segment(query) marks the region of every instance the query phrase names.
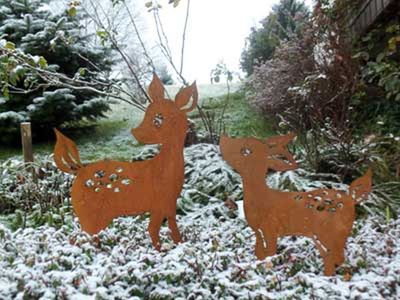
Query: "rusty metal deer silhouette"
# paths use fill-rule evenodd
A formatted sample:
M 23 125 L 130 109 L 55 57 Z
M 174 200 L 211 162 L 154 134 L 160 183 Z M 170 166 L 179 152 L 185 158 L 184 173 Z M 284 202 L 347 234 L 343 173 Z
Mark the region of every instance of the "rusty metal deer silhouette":
M 369 169 L 364 176 L 355 180 L 350 186 L 348 192 L 331 189 L 319 189 L 308 192 L 287 192 L 271 189 L 266 185 L 265 178 L 268 169 L 279 171 L 285 171 L 294 169 L 298 166 L 285 146 L 293 139 L 293 135 L 271 137 L 265 141 L 253 138 L 235 139 L 223 136 L 220 142 L 220 148 L 224 159 L 235 169 L 239 172 L 243 180 L 245 217 L 256 236 L 255 255 L 260 259 L 276 254 L 277 238 L 281 236 L 294 235 L 299 235 L 312 238 L 323 259 L 325 268 L 325 275 L 329 276 L 334 274 L 337 266 L 344 262 L 344 248 L 351 231 L 355 217 L 355 205 L 366 199 L 371 190 L 372 180 L 372 173 Z
M 197 88 L 195 82 L 190 86 L 180 90 L 173 101 L 164 98 L 164 87 L 159 78 L 155 75 L 149 87 L 149 94 L 151 102 L 146 111 L 142 123 L 136 128 L 132 129 L 133 136 L 140 142 L 146 144 L 161 144 L 161 149 L 158 155 L 149 160 L 137 162 L 123 162 L 107 160 L 83 165 L 80 160 L 79 154 L 75 143 L 56 130 L 57 141 L 54 152 L 54 159 L 59 170 L 76 175 L 72 188 L 71 195 L 74 210 L 78 217 L 83 230 L 91 234 L 95 234 L 109 225 L 115 217 L 127 215 L 136 215 L 150 212 L 150 220 L 148 229 L 154 247 L 160 251 L 160 243 L 159 232 L 163 221 L 167 219 L 173 241 L 177 243 L 182 239 L 176 222 L 176 201 L 180 194 L 184 180 L 184 163 L 183 148 L 188 126 L 187 113 L 196 108 L 198 97 Z M 187 107 L 191 98 L 193 102 Z

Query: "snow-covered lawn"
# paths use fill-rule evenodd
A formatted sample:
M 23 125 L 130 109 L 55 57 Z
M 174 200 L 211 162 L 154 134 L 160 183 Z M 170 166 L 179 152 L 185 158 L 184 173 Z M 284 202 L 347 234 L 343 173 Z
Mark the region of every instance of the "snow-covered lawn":
M 383 217 L 370 215 L 357 220 L 346 248 L 346 263 L 337 270 L 337 276 L 324 277 L 322 261 L 311 240 L 304 238 L 283 238 L 279 240 L 278 254 L 263 261 L 257 261 L 253 250 L 255 239 L 251 230 L 236 209 L 227 207 L 222 200 L 228 195 L 235 200 L 242 200 L 241 187 L 239 176 L 223 163 L 216 146 L 206 145 L 195 145 L 185 150 L 186 166 L 186 182 L 179 204 L 178 224 L 185 241 L 177 246 L 172 243 L 166 226 L 161 229 L 163 250 L 159 253 L 153 249 L 147 232 L 148 218 L 144 216 L 119 218 L 108 229 L 93 237 L 81 232 L 77 220 L 70 219 L 61 227 L 44 226 L 21 229 L 13 231 L 0 224 L 0 299 L 289 299 L 395 299 L 400 297 L 400 220 L 392 220 L 387 223 Z M 269 185 L 276 187 L 282 186 L 289 181 L 292 188 L 310 189 L 328 182 L 307 179 L 303 170 L 270 176 Z M 154 148 L 148 148 L 140 157 L 146 157 L 154 153 Z M 2 169 L 3 181 L 9 174 Z
M 76 224 L 72 228 L 65 226 L 58 230 L 45 226 L 35 229 L 29 228 L 12 232 L 1 226 L 0 231 L 1 258 L 0 267 L 0 299 L 8 299 L 87 299 L 284 299 L 292 297 L 312 299 L 394 299 L 399 297 L 400 267 L 399 247 L 400 231 L 399 220 L 386 225 L 378 219 L 372 217 L 358 222 L 355 227 L 358 232 L 348 240 L 346 264 L 337 271 L 342 275 L 324 277 L 322 271 L 322 261 L 310 240 L 303 238 L 292 239 L 288 238 L 280 239 L 279 254 L 264 261 L 257 261 L 253 253 L 254 236 L 242 218 L 228 217 L 228 210 L 222 203 L 209 205 L 197 211 L 178 218 L 179 225 L 183 233 L 184 243 L 174 246 L 168 237 L 168 230 L 165 226 L 161 232 L 164 240 L 162 253 L 153 250 L 146 229 L 148 221 L 139 217 L 118 219 L 112 227 L 100 233 L 98 237 L 91 237 L 80 231 Z

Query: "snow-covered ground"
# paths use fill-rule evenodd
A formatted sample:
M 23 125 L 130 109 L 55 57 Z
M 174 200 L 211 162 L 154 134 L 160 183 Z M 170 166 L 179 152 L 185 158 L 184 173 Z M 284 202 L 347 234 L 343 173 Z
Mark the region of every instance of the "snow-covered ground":
M 60 227 L 49 226 L 30 227 L 13 231 L 0 224 L 0 299 L 291 299 L 398 299 L 400 295 L 400 220 L 387 221 L 380 216 L 369 215 L 356 221 L 352 236 L 348 239 L 345 264 L 337 269 L 337 276 L 324 277 L 322 261 L 311 240 L 304 238 L 283 238 L 279 240 L 278 254 L 263 261 L 257 261 L 253 250 L 255 239 L 253 233 L 237 210 L 224 204 L 226 197 L 236 200 L 242 200 L 240 178 L 222 161 L 216 146 L 208 145 L 195 145 L 185 150 L 186 166 L 186 181 L 182 195 L 178 202 L 179 206 L 178 224 L 185 241 L 177 246 L 172 243 L 166 226 L 161 229 L 162 252 L 153 249 L 147 232 L 148 218 L 144 216 L 119 218 L 108 229 L 93 237 L 81 232 L 77 220 L 70 220 Z M 327 183 L 306 178 L 303 170 L 270 176 L 269 185 L 280 188 L 289 180 L 292 188 L 310 189 Z M 151 156 L 155 148 L 148 148 L 140 157 Z M 3 170 L 3 179 L 10 175 Z M 344 187 L 337 183 L 338 188 Z
M 387 225 L 373 217 L 357 222 L 356 227 L 357 233 L 348 240 L 346 255 L 346 264 L 339 268 L 337 276 L 325 277 L 322 272 L 322 261 L 310 240 L 303 238 L 283 238 L 279 244 L 279 254 L 264 261 L 257 261 L 253 254 L 254 236 L 244 220 L 229 215 L 228 210 L 222 203 L 209 205 L 197 211 L 177 218 L 185 241 L 175 247 L 168 236 L 168 229 L 164 226 L 161 232 L 163 239 L 163 250 L 160 254 L 152 248 L 146 229 L 148 221 L 139 217 L 118 219 L 112 227 L 100 233 L 98 237 L 91 237 L 80 231 L 76 223 L 72 228 L 65 226 L 58 230 L 48 226 L 11 232 L 4 227 L 0 227 L 0 299 L 7 299 L 140 299 L 284 299 L 288 298 L 327 299 L 395 299 L 399 297 L 400 267 L 399 247 L 400 231 L 399 221 L 394 221 Z

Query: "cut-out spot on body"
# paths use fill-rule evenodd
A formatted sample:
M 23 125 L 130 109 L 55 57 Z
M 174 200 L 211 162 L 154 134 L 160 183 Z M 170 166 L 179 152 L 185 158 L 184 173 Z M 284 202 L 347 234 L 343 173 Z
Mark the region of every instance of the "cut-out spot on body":
M 97 193 L 100 192 L 101 189 L 98 187 L 96 188 L 95 189 L 96 194 Z
M 317 206 L 317 210 L 319 211 L 323 211 L 325 208 L 326 207 L 322 204 L 321 204 Z
M 123 172 L 123 168 L 121 167 L 117 167 L 116 170 L 117 173 L 122 173 Z
M 131 180 L 129 179 L 123 179 L 121 182 L 122 184 L 127 185 L 131 184 Z
M 324 201 L 326 205 L 332 205 L 333 201 L 330 199 L 325 199 Z
M 120 188 L 116 187 L 115 189 L 114 187 L 114 192 L 116 193 L 120 192 Z
M 105 175 L 105 171 L 103 170 L 98 170 L 100 171 L 96 171 L 94 175 L 96 179 L 97 178 L 103 178 Z
M 302 196 L 300 195 L 296 195 L 294 198 L 294 200 L 298 201 L 302 200 Z
M 310 209 L 314 208 L 314 205 L 312 204 L 307 204 L 306 207 Z
M 330 212 L 336 212 L 336 208 L 332 208 L 334 207 L 330 208 L 327 210 Z
M 319 202 L 321 202 L 322 198 L 318 196 L 316 196 L 315 198 L 314 196 L 314 201 Z
M 107 184 L 107 186 L 105 186 L 109 189 L 111 189 L 113 187 L 112 184 Z
M 250 148 L 244 147 L 241 149 L 241 154 L 246 157 L 250 155 L 251 153 L 252 155 L 252 150 Z
M 337 193 L 336 196 L 338 199 L 341 199 L 342 197 L 343 196 L 339 193 Z
M 110 181 L 114 182 L 114 181 L 118 180 L 118 175 L 116 174 L 111 174 L 109 177 Z
M 88 187 L 93 187 L 95 183 L 94 182 L 92 179 L 89 179 L 85 182 L 85 186 Z

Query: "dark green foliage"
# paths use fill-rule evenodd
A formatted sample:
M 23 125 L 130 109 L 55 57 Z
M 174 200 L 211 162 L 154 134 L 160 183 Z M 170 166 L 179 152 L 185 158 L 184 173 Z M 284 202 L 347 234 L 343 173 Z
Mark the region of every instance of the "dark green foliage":
M 261 23 L 261 28 L 252 28 L 249 36 L 246 42 L 246 46 L 242 53 L 241 62 L 241 68 L 250 76 L 253 72 L 254 65 L 264 62 L 272 58 L 276 48 L 282 40 L 288 41 L 293 36 L 299 36 L 302 27 L 308 16 L 309 12 L 303 1 L 293 0 L 281 0 L 279 4 L 274 6 L 272 11 Z
M 87 33 L 82 23 L 85 17 L 80 14 L 73 15 L 68 11 L 57 14 L 48 9 L 49 0 L 0 0 L 0 35 L 8 41 L 8 47 L 15 47 L 18 51 L 31 55 L 40 68 L 63 75 L 73 79 L 83 79 L 91 82 L 102 81 L 98 71 L 105 72 L 111 71 L 110 51 L 92 45 L 92 36 Z M 5 55 L 0 58 L 7 65 L 7 69 L 0 69 L 1 78 L 11 85 L 2 87 L 3 96 L 0 100 L 0 143 L 13 143 L 19 141 L 19 122 L 28 120 L 32 122 L 34 138 L 45 137 L 51 132 L 51 128 L 67 122 L 73 122 L 85 119 L 93 120 L 104 115 L 109 108 L 106 99 L 98 99 L 98 93 L 91 91 L 75 88 L 80 85 L 70 80 L 71 85 L 67 88 L 53 80 L 50 84 L 43 76 L 39 77 L 33 68 L 38 66 L 28 66 L 14 57 L 6 57 Z M 104 90 L 104 86 L 92 84 L 95 89 Z
M 382 134 L 393 134 L 398 135 L 400 132 L 400 63 L 400 25 L 396 16 L 392 20 L 378 26 L 362 38 L 356 57 L 360 58 L 361 64 L 361 72 L 365 90 L 355 98 L 354 105 L 363 108 L 357 110 L 357 117 L 369 121 L 365 124 L 368 130 Z

